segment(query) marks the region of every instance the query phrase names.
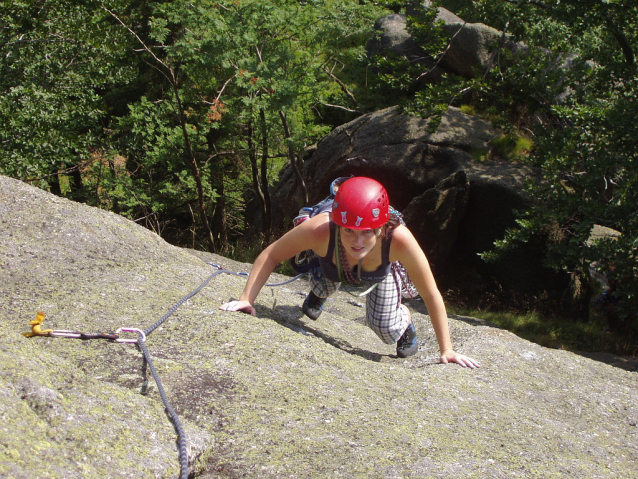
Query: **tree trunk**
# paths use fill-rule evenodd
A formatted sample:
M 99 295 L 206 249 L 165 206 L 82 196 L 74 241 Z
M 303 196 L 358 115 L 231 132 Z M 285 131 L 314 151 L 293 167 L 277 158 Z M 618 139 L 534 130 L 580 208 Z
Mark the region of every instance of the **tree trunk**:
M 178 110 L 179 120 L 185 143 L 185 150 L 184 154 L 186 162 L 189 166 L 193 174 L 195 180 L 198 197 L 199 215 L 208 237 L 209 245 L 209 252 L 216 253 L 215 243 L 213 233 L 210 227 L 206 211 L 206 206 L 200 169 L 193 151 L 186 124 L 186 119 L 176 83 L 172 84 Z
M 570 309 L 573 317 L 577 318 L 582 321 L 588 321 L 590 316 L 589 312 L 589 308 L 591 296 L 591 282 L 588 276 L 581 272 L 576 271 L 571 273 L 570 278 L 570 282 L 567 293 L 569 296 L 568 301 L 570 305 Z
M 260 111 L 260 116 L 262 128 L 262 150 L 260 170 L 261 187 L 264 203 L 264 215 L 262 229 L 267 241 L 270 235 L 271 225 L 271 202 L 268 181 L 268 136 L 265 113 L 263 107 Z
M 302 200 L 304 205 L 307 205 L 309 201 L 307 189 L 305 182 L 301 173 L 298 157 L 293 150 L 292 146 L 289 142 L 288 151 L 289 160 L 297 181 L 297 186 L 302 190 Z M 283 126 L 286 138 L 290 140 L 291 135 L 285 112 L 280 109 L 279 113 Z
M 251 165 L 252 181 L 254 191 L 259 203 L 260 211 L 260 215 L 262 219 L 265 217 L 265 202 L 262 190 L 261 189 L 259 179 L 259 172 L 256 148 L 254 141 L 254 127 L 251 119 L 248 129 L 248 152 Z
M 225 180 L 222 166 L 218 167 L 213 170 L 218 172 L 218 178 L 214 185 L 218 195 L 212 219 L 213 231 L 217 236 L 220 247 L 220 253 L 227 249 L 228 245 L 228 234 L 226 209 Z

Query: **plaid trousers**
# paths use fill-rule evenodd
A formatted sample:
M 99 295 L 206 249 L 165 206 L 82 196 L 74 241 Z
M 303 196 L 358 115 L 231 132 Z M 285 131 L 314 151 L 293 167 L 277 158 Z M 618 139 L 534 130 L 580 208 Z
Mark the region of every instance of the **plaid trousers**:
M 366 323 L 385 344 L 395 344 L 405 331 L 410 322 L 409 314 L 405 308 L 400 308 L 401 300 L 400 287 L 395 280 L 392 272 L 371 291 L 366 296 Z M 335 293 L 342 283 L 328 280 L 323 274 L 310 274 L 310 281 L 312 290 L 318 297 L 325 298 Z

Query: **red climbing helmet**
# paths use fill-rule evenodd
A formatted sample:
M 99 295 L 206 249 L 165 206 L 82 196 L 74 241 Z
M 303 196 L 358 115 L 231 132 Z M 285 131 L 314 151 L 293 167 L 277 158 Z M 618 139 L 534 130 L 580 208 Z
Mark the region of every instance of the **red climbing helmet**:
M 365 177 L 354 177 L 347 180 L 340 185 L 334 199 L 332 214 L 332 219 L 337 225 L 355 230 L 375 229 L 384 225 L 389 219 L 389 199 L 385 189 L 378 181 Z

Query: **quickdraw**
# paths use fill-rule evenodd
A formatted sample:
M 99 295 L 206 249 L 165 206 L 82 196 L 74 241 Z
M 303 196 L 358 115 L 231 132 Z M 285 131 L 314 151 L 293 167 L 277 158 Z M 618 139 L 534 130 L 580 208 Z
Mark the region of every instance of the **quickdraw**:
M 141 337 L 142 342 L 146 340 L 146 336 L 144 332 L 136 328 L 120 328 L 113 333 L 86 333 L 68 330 L 54 330 L 50 329 L 42 330 L 41 325 L 46 315 L 44 312 L 38 312 L 35 319 L 29 323 L 32 327 L 32 331 L 21 333 L 26 337 L 40 336 L 51 337 L 72 338 L 85 340 L 104 339 L 119 343 L 137 343 L 140 338 L 124 338 L 120 337 L 120 332 L 137 332 Z

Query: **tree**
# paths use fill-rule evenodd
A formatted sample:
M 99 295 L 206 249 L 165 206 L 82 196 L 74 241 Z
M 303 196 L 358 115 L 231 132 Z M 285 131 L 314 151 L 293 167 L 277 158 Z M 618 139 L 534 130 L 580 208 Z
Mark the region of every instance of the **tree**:
M 345 51 L 361 49 L 364 37 L 360 34 L 369 24 L 371 10 L 354 2 L 321 1 L 302 3 L 285 0 L 274 2 L 188 2 L 177 0 L 153 6 L 147 29 L 134 27 L 128 19 L 113 11 L 109 11 L 138 43 L 140 52 L 147 63 L 161 73 L 154 78 L 158 86 L 137 103 L 130 106 L 131 115 L 122 118 L 120 134 L 135 135 L 134 150 L 150 152 L 166 164 L 175 155 L 189 165 L 197 189 L 201 223 L 205 225 L 211 209 L 224 204 L 230 196 L 243 193 L 241 178 L 249 177 L 259 207 L 262 232 L 267 235 L 270 229 L 269 183 L 273 180 L 286 159 L 293 161 L 298 170 L 304 148 L 327 131 L 313 112 L 313 106 L 332 93 L 337 75 L 326 73 L 326 66 L 339 61 Z M 232 189 L 225 187 L 226 176 L 231 170 L 239 181 Z M 223 230 L 209 233 L 209 245 L 213 248 L 213 236 L 226 237 L 227 233 Z M 158 124 L 155 135 L 149 135 L 148 117 Z M 299 188 L 304 202 L 304 179 L 299 176 Z M 222 220 L 215 223 L 223 228 L 228 223 Z M 221 158 L 231 158 L 232 162 L 220 163 Z M 144 163 L 145 152 L 138 160 Z
M 76 194 L 79 199 L 84 198 L 80 172 L 104 146 L 101 132 L 107 108 L 101 93 L 131 79 L 131 69 L 117 62 L 118 51 L 123 42 L 123 36 L 108 23 L 100 22 L 94 2 L 81 3 L 64 0 L 4 2 L 0 8 L 0 124 L 0 172 L 33 182 L 60 194 Z
M 518 23 L 514 29 L 523 41 L 534 47 L 542 47 L 545 56 L 564 59 L 570 53 L 571 68 L 561 69 L 559 77 L 545 86 L 544 94 L 559 85 L 562 95 L 545 95 L 552 100 L 534 104 L 525 101 L 530 114 L 525 125 L 533 135 L 535 152 L 523 159 L 540 168 L 543 173 L 542 181 L 530 183 L 529 190 L 536 203 L 519 219 L 519 228 L 510 230 L 497 246 L 502 250 L 539 232 L 551 230 L 553 241 L 549 244 L 546 264 L 570 272 L 586 294 L 590 287 L 592 264 L 617 282 L 618 311 L 624 320 L 614 326 L 626 332 L 637 334 L 638 285 L 635 280 L 638 269 L 637 177 L 638 135 L 633 125 L 638 109 L 638 79 L 635 56 L 638 45 L 638 4 L 628 1 L 582 1 L 569 0 L 558 2 L 527 2 L 523 1 L 493 2 L 492 7 L 506 13 L 510 26 L 515 17 Z M 514 63 L 511 85 L 524 91 L 523 81 L 542 86 L 530 79 L 535 70 L 521 63 Z M 595 223 L 620 231 L 621 237 L 592 242 L 589 237 Z M 532 21 L 524 20 L 521 14 L 528 14 L 531 8 L 535 17 Z M 462 2 L 473 6 L 484 5 L 489 2 Z M 479 19 L 489 24 L 492 16 Z

